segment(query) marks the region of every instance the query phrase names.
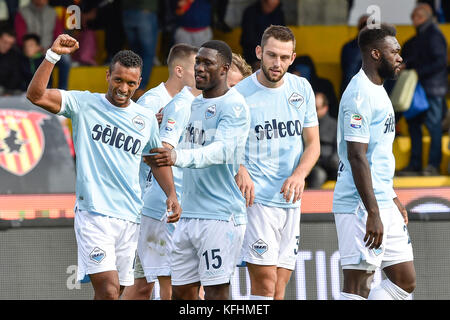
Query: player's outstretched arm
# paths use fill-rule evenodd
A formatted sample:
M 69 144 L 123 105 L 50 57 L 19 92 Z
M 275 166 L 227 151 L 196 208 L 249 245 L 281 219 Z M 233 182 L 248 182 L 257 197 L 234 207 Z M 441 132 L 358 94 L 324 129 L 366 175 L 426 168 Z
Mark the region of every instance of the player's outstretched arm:
M 303 130 L 303 135 L 305 147 L 303 153 L 297 166 L 290 177 L 286 179 L 280 191 L 284 195 L 284 199 L 289 202 L 294 194 L 292 201 L 294 203 L 300 200 L 305 186 L 305 180 L 314 166 L 317 162 L 320 155 L 320 144 L 319 129 L 317 125 L 312 127 L 305 127 Z
M 47 52 L 46 57 L 36 71 L 28 87 L 26 95 L 27 99 L 29 100 L 34 104 L 45 109 L 50 112 L 55 114 L 59 112 L 61 108 L 61 104 L 62 100 L 60 92 L 58 89 L 46 89 L 55 64 L 63 54 L 69 54 L 77 50 L 79 47 L 78 41 L 66 34 L 61 34 L 55 40 L 51 48 Z
M 366 225 L 366 232 L 364 240 L 369 249 L 377 248 L 381 247 L 383 235 L 383 225 L 379 214 L 379 210 L 373 189 L 370 167 L 366 155 L 368 144 L 364 143 L 354 142 L 347 141 L 347 152 L 352 171 L 354 182 L 363 203 L 368 213 Z

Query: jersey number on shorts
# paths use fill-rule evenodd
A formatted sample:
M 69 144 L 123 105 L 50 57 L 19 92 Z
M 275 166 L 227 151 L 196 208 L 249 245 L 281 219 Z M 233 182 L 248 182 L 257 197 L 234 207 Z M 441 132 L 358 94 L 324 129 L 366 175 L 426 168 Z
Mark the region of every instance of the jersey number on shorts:
M 221 256 L 216 254 L 216 253 L 220 252 L 220 249 L 211 249 L 211 259 L 212 261 L 217 260 L 217 263 L 212 263 L 211 267 L 212 266 L 215 270 L 216 269 L 220 268 L 222 264 L 222 260 Z M 208 253 L 208 249 L 201 254 L 205 257 L 206 267 L 206 269 L 209 270 L 210 268 Z

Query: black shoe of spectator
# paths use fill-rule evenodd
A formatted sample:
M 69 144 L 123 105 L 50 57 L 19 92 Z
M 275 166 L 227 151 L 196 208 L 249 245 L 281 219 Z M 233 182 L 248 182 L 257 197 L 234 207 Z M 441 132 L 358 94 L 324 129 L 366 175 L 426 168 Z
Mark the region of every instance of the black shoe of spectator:
M 440 173 L 439 169 L 431 165 L 429 165 L 423 170 L 422 174 L 425 176 L 439 176 L 440 174 Z
M 412 167 L 408 165 L 408 166 L 401 170 L 396 172 L 396 176 L 421 176 L 422 174 L 422 172 L 418 169 Z

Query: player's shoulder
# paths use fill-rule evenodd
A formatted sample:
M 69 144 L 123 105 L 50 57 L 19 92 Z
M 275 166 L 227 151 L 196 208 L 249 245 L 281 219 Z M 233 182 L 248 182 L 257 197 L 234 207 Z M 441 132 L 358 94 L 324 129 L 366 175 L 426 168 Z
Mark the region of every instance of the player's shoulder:
M 128 106 L 132 112 L 137 114 L 147 119 L 151 119 L 155 118 L 155 114 L 153 110 L 150 108 L 148 108 L 131 100 L 130 101 L 130 105 Z
M 308 80 L 305 78 L 289 72 L 286 72 L 285 77 L 284 75 L 284 80 L 287 85 L 286 87 L 289 88 L 289 87 L 294 88 L 298 90 L 305 91 L 312 91 L 312 87 Z
M 258 89 L 258 88 L 255 82 L 256 77 L 256 73 L 254 73 L 249 76 L 243 79 L 236 84 L 233 88 L 237 91 L 242 95 L 245 96 Z
M 155 87 L 150 89 L 143 94 L 136 102 L 136 103 L 141 105 L 145 107 L 148 107 L 155 104 L 159 104 L 163 101 L 168 99 L 167 98 L 168 94 L 166 89 L 165 88 L 163 83 L 161 83 L 161 84 Z

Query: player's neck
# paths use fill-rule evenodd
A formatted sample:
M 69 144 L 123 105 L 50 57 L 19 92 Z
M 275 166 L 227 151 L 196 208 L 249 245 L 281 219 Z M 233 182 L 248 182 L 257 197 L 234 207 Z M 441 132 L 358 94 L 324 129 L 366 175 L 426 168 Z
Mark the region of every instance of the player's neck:
M 183 87 L 183 84 L 176 79 L 172 78 L 169 78 L 164 84 L 165 87 L 170 96 L 173 97 L 181 91 Z
M 363 65 L 362 68 L 368 79 L 372 82 L 377 85 L 383 85 L 384 81 L 384 80 L 379 74 L 376 68 L 365 65 Z
M 225 81 L 224 83 L 210 89 L 204 90 L 202 92 L 204 98 L 214 98 L 219 97 L 227 93 L 229 89 Z

